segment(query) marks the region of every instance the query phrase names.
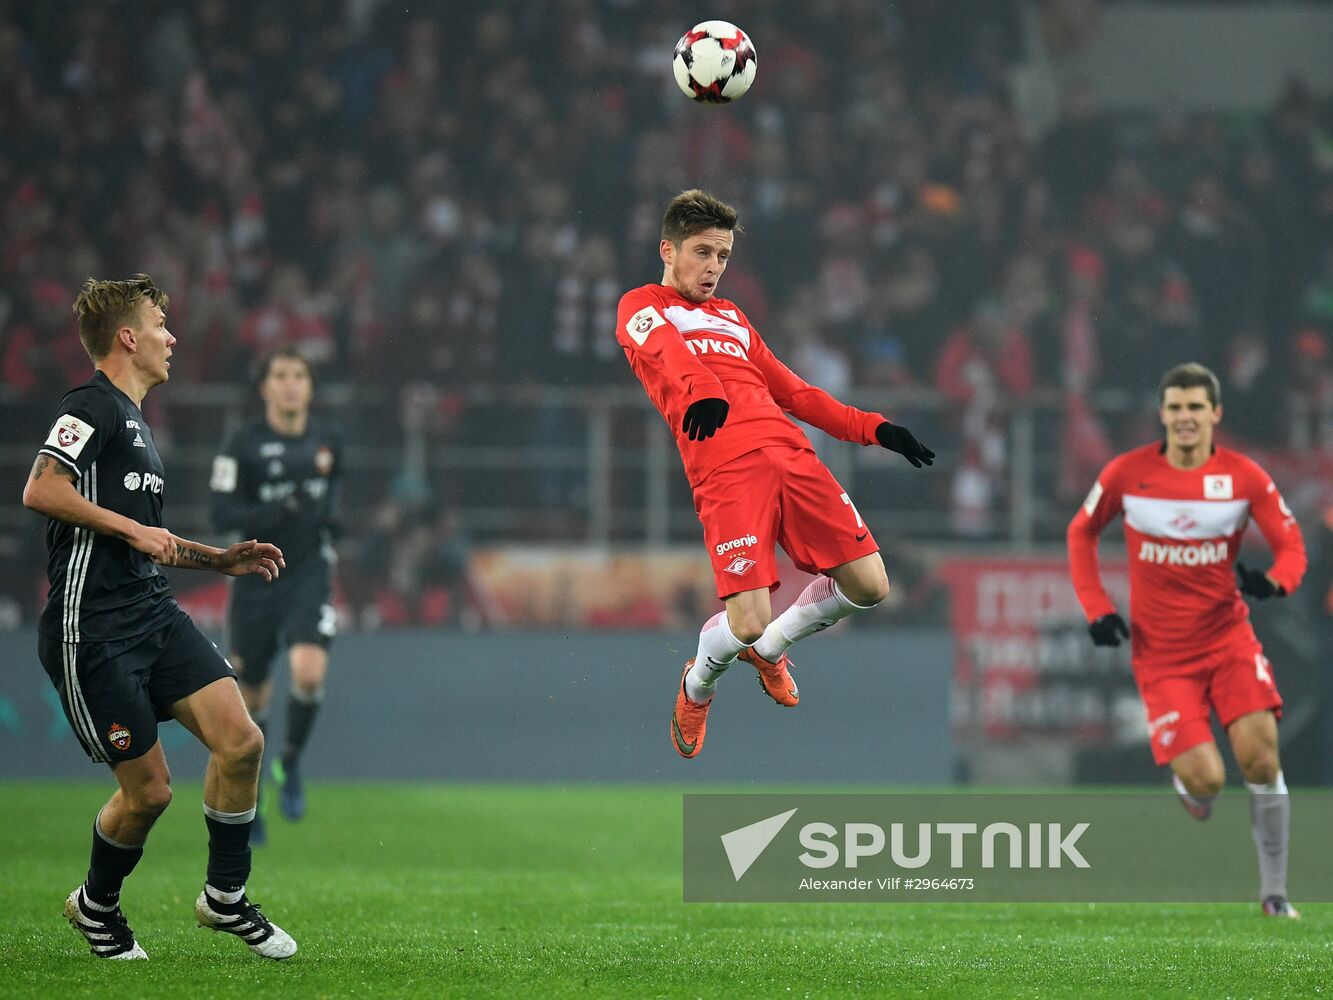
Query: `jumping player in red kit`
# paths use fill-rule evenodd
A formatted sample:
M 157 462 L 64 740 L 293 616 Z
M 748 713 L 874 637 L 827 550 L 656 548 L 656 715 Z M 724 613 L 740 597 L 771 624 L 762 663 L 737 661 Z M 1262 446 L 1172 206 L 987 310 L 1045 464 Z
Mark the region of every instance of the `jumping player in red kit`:
M 908 431 L 879 415 L 846 406 L 791 372 L 773 354 L 737 305 L 714 296 L 731 255 L 738 222 L 736 210 L 703 191 L 689 190 L 672 199 L 664 215 L 659 251 L 664 267 L 661 283 L 635 288 L 620 299 L 616 334 L 632 368 L 653 402 L 674 431 L 711 558 L 718 596 L 726 606 L 702 628 L 697 654 L 686 663 L 670 725 L 671 744 L 683 758 L 700 753 L 716 681 L 738 657 L 756 668 L 765 693 L 788 708 L 800 701 L 786 652 L 792 644 L 884 599 L 889 591 L 886 573 L 875 542 L 848 495 L 816 456 L 808 439 L 786 416 L 792 415 L 840 439 L 897 451 L 916 467 L 932 464 L 935 455 Z M 774 544 L 780 544 L 800 569 L 819 575 L 784 613 L 773 620 L 769 592 L 779 584 Z
M 1299 526 L 1267 473 L 1246 455 L 1213 445 L 1213 433 L 1222 416 L 1219 381 L 1209 369 L 1191 362 L 1168 370 L 1160 382 L 1160 417 L 1166 432 L 1165 444 L 1151 444 L 1118 456 L 1107 465 L 1068 528 L 1067 541 L 1073 582 L 1096 646 L 1115 646 L 1130 638 L 1134 675 L 1145 706 L 1154 758 L 1159 766 L 1170 764 L 1177 793 L 1192 817 L 1206 820 L 1226 777 L 1209 721 L 1210 706 L 1226 731 L 1251 796 L 1252 830 L 1258 854 L 1264 914 L 1292 918 L 1300 916 L 1287 900 L 1286 877 L 1291 805 L 1278 759 L 1277 724 L 1283 708 L 1270 665 L 1253 630 L 1242 594 L 1261 600 L 1291 593 L 1300 583 L 1308 562 Z M 1130 567 L 1130 628 L 1100 584 L 1096 552 L 1100 531 L 1122 513 Z M 1249 519 L 1255 520 L 1276 557 L 1267 572 L 1249 569 L 1234 559 Z

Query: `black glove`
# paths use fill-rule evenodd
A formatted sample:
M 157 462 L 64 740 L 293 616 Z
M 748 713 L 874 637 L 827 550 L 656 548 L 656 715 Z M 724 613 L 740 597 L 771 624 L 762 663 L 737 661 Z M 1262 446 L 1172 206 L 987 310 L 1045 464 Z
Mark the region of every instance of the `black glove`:
M 916 468 L 933 465 L 935 453 L 919 442 L 907 428 L 885 421 L 876 428 L 876 437 L 880 445 L 886 449 L 902 454 Z
M 712 437 L 725 423 L 730 406 L 726 400 L 718 398 L 705 398 L 692 403 L 685 412 L 681 429 L 687 433 L 690 440 L 702 440 Z
M 1251 596 L 1258 600 L 1265 600 L 1283 593 L 1281 589 L 1271 581 L 1263 571 L 1247 569 L 1244 564 L 1238 561 L 1235 566 L 1238 579 L 1238 586 L 1241 593 Z
M 1100 617 L 1089 624 L 1088 630 L 1095 646 L 1119 647 L 1122 638 L 1128 639 L 1130 634 L 1124 619 L 1117 613 L 1113 612 Z

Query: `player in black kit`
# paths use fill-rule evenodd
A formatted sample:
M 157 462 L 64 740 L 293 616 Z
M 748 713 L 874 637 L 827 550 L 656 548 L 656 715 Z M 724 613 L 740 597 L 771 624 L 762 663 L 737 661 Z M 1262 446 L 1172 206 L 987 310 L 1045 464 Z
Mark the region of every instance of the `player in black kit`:
M 233 583 L 228 617 L 229 657 L 238 672 L 242 694 L 254 720 L 265 728 L 271 692 L 270 667 L 279 649 L 287 650 L 290 672 L 285 735 L 281 756 L 272 764 L 283 815 L 294 822 L 305 814 L 305 797 L 299 762 L 323 698 L 329 645 L 336 632 L 336 613 L 331 603 L 334 559 L 332 536 L 336 529 L 336 488 L 341 465 L 341 443 L 337 433 L 310 415 L 313 392 L 312 374 L 307 360 L 294 348 L 282 348 L 269 353 L 257 367 L 257 382 L 265 413 L 232 433 L 214 462 L 211 481 L 213 516 L 217 529 L 272 539 L 286 555 L 290 567 L 272 587 L 254 579 L 238 578 Z M 263 837 L 262 807 L 255 832 Z
M 161 525 L 165 472 L 140 406 L 146 391 L 168 379 L 174 338 L 165 325 L 166 296 L 142 273 L 124 281 L 87 280 L 75 303 L 80 338 L 96 369 L 91 378 L 65 395 L 23 491 L 24 506 L 47 516 L 49 597 L 39 623 L 39 656 L 59 695 L 66 717 L 90 759 L 110 765 L 119 787 L 95 818 L 88 878 L 66 899 L 64 913 L 99 958 L 146 959 L 119 906 L 121 886 L 142 857 L 148 833 L 171 799 L 169 770 L 157 733 L 158 723 L 175 717 L 210 750 L 202 802 L 210 840 L 206 880 L 194 908 L 200 925 L 238 935 L 257 955 L 280 960 L 297 952 L 296 943 L 248 900 L 244 888 L 251 869 L 250 837 L 264 738 L 246 711 L 229 664 L 177 604 L 159 565 L 178 566 L 273 580 L 285 564 L 279 547 L 252 539 L 221 549 L 178 538 Z

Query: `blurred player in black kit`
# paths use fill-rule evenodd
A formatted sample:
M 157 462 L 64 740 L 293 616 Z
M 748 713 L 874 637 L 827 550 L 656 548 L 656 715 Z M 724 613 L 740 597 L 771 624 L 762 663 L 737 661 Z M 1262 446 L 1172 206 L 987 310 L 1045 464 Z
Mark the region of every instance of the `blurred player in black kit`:
M 229 651 L 247 707 L 261 728 L 265 728 L 271 693 L 270 667 L 279 650 L 287 649 L 291 679 L 284 744 L 272 767 L 283 815 L 292 822 L 303 817 L 306 803 L 299 762 L 322 702 L 328 662 L 327 649 L 336 632 L 336 613 L 331 602 L 335 556 L 331 542 L 336 529 L 336 488 L 341 465 L 340 435 L 310 415 L 314 382 L 308 361 L 294 348 L 279 348 L 263 358 L 257 369 L 257 384 L 265 412 L 233 432 L 212 465 L 211 488 L 214 521 L 218 530 L 263 533 L 282 548 L 289 568 L 276 587 L 260 589 L 238 579 L 231 592 L 228 617 Z M 264 837 L 262 808 L 255 833 Z

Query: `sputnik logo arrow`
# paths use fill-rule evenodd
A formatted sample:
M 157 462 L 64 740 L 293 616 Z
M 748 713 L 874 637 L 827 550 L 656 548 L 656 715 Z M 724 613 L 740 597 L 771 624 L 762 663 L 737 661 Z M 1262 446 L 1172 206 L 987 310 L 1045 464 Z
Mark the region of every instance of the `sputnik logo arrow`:
M 798 809 L 793 809 L 721 835 L 721 840 L 731 866 L 735 880 L 738 882 L 779 833 Z

